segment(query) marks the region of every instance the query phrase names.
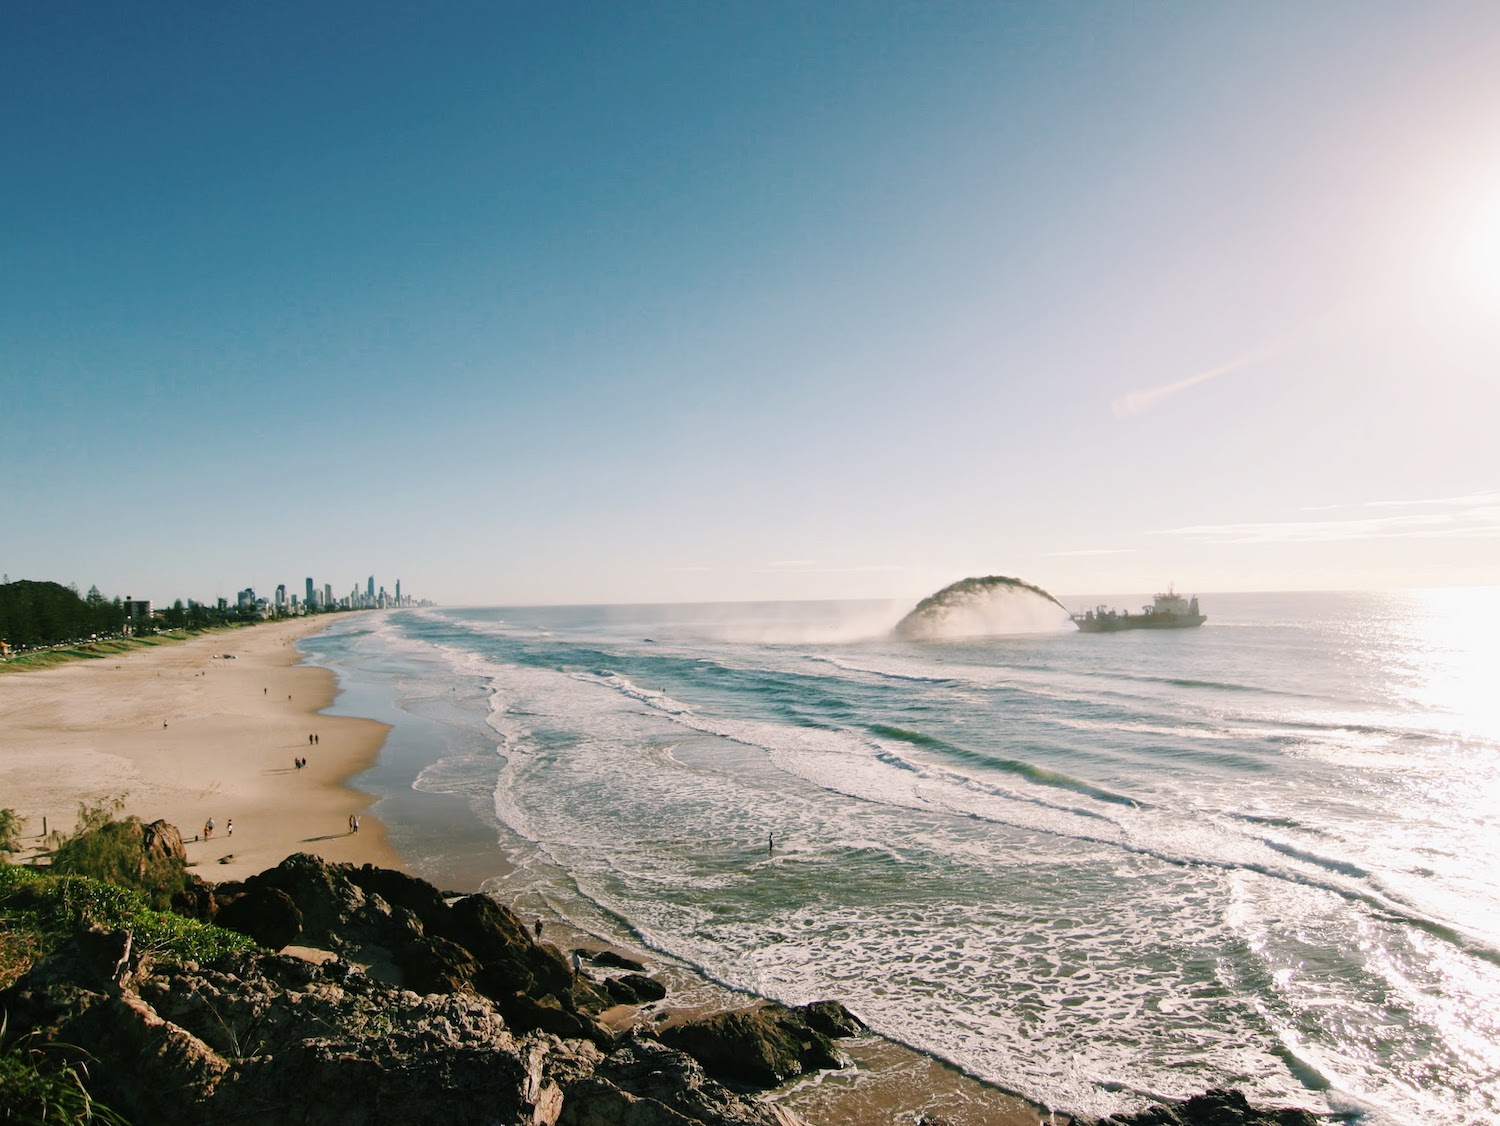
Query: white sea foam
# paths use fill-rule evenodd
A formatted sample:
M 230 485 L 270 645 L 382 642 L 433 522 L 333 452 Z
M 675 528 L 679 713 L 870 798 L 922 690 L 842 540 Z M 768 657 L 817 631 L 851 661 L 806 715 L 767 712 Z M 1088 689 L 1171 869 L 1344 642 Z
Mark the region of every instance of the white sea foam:
M 838 995 L 877 1029 L 1064 1110 L 1102 1114 L 1139 1104 L 1141 1094 L 1181 1094 L 1231 1080 L 1262 1101 L 1370 1109 L 1368 1126 L 1389 1126 L 1442 1113 L 1477 1122 L 1500 1118 L 1494 1087 L 1496 1028 L 1471 1014 L 1500 1011 L 1500 922 L 1481 910 L 1496 901 L 1493 865 L 1464 862 L 1496 846 L 1475 836 L 1500 755 L 1491 744 L 1438 739 L 1426 713 L 1401 713 L 1366 690 L 1343 692 L 1336 662 L 1292 676 L 1270 662 L 1243 669 L 1243 652 L 1220 643 L 1232 630 L 1179 638 L 1047 639 L 915 650 L 884 642 L 770 646 L 710 639 L 688 613 L 648 630 L 636 609 L 597 622 L 578 611 L 452 614 L 419 621 L 454 677 L 487 687 L 501 777 L 492 804 L 508 834 L 498 845 L 518 868 L 501 893 L 597 928 L 615 929 L 722 982 L 794 1002 Z M 1288 646 L 1249 631 L 1248 647 L 1284 661 Z M 405 645 L 400 615 L 380 643 Z

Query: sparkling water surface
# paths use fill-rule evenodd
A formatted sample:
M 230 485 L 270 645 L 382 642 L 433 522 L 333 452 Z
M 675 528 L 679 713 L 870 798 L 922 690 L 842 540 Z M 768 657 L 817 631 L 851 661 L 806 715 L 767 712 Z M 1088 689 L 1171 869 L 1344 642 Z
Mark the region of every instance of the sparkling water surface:
M 1500 596 L 1492 589 L 1388 594 L 1204 595 L 1202 629 L 1078 635 L 1058 610 L 1052 632 L 916 643 L 889 638 L 907 604 L 795 603 L 700 606 L 441 609 L 350 617 L 303 646 L 341 676 L 339 709 L 395 724 L 379 765 L 359 783 L 383 798 L 377 810 L 416 872 L 471 873 L 520 910 L 563 919 L 604 938 L 641 944 L 718 982 L 792 1003 L 836 997 L 879 1032 L 1054 1109 L 1099 1115 L 1230 1083 L 1259 1100 L 1352 1115 L 1373 1126 L 1500 1120 Z

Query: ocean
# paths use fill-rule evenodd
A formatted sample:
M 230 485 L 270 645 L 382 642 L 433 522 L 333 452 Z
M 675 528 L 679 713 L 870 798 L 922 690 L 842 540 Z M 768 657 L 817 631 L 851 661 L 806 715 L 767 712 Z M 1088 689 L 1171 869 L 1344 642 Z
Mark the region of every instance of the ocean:
M 1265 1103 L 1299 1105 L 1374 1126 L 1500 1122 L 1500 589 L 1393 593 L 1204 594 L 1202 628 L 1082 635 L 1043 601 L 1017 606 L 1019 634 L 915 642 L 890 635 L 907 603 L 822 603 L 433 609 L 349 616 L 301 645 L 341 678 L 336 710 L 394 724 L 379 764 L 359 780 L 415 873 L 483 885 L 517 908 L 682 968 L 682 990 L 698 979 L 791 1003 L 837 998 L 882 1035 L 1052 1110 L 1101 1115 L 1228 1084 Z M 1141 604 L 1138 597 L 1062 599 L 1070 607 Z

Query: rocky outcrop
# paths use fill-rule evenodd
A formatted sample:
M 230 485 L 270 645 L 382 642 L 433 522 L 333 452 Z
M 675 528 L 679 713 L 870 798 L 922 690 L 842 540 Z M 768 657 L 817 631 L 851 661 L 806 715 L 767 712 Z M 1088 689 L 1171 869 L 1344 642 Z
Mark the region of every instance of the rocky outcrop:
M 575 975 L 560 950 L 537 941 L 514 913 L 485 895 L 463 896 L 450 904 L 433 885 L 402 873 L 370 867 L 334 864 L 300 853 L 240 884 L 225 883 L 215 887 L 212 921 L 245 934 L 276 951 L 293 944 L 324 949 L 372 967 L 372 972 L 394 984 L 425 992 L 470 989 L 492 1000 L 514 1031 L 536 1030 L 608 1044 L 613 1036 L 595 1021 L 595 1016 L 616 1002 L 586 977 Z
M 782 1109 L 740 1098 L 706 1077 L 701 1067 L 685 1055 L 644 1038 L 630 1041 L 601 1061 L 593 1075 L 570 1084 L 557 1126 L 675 1126 L 695 1122 L 740 1122 L 757 1126 L 794 1126 L 800 1120 Z
M 831 1042 L 834 1036 L 850 1035 L 864 1026 L 835 1002 L 822 1002 L 796 1009 L 770 1002 L 751 1009 L 724 1013 L 662 1030 L 659 1039 L 695 1058 L 710 1075 L 728 1084 L 749 1088 L 771 1088 L 801 1074 L 843 1066 Z
M 232 955 L 201 965 L 157 965 L 139 955 L 123 933 L 85 934 L 33 968 L 0 997 L 14 1029 L 25 1028 L 88 1051 L 91 1094 L 135 1121 L 365 1125 L 432 1120 L 435 1112 L 448 1124 L 489 1123 L 534 1126 L 588 1126 L 625 1123 L 640 1126 L 791 1126 L 795 1117 L 732 1092 L 706 1076 L 694 1060 L 659 1043 L 631 1038 L 605 1052 L 588 1040 L 560 1038 L 540 1030 L 517 1034 L 490 1000 L 468 991 L 422 995 L 375 980 L 341 959 L 318 964 L 282 954 Z
M 1096 1121 L 1092 1126 L 1318 1126 L 1318 1121 L 1311 1112 L 1300 1109 L 1265 1109 L 1252 1107 L 1244 1095 L 1238 1090 L 1212 1090 L 1172 1106 L 1157 1105 L 1135 1114 L 1116 1114 Z

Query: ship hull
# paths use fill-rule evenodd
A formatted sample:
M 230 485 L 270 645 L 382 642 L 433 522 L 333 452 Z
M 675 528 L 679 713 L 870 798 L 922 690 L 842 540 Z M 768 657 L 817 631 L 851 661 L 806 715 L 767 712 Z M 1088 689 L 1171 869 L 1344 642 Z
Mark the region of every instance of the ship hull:
M 1205 615 L 1178 615 L 1139 614 L 1097 616 L 1090 618 L 1074 617 L 1074 621 L 1081 632 L 1095 633 L 1145 629 L 1177 629 L 1201 626 L 1207 619 Z

